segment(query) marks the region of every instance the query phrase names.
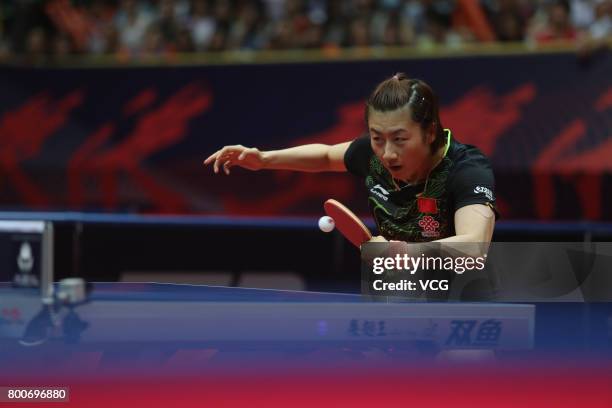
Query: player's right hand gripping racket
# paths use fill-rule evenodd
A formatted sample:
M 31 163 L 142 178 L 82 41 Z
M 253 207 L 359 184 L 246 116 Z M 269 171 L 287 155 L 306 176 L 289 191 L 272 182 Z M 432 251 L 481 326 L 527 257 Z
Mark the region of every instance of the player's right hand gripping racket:
M 325 213 L 334 220 L 336 226 L 343 236 L 358 248 L 364 243 L 368 241 L 372 238 L 371 232 L 355 214 L 341 203 L 333 199 L 329 199 L 324 204 Z

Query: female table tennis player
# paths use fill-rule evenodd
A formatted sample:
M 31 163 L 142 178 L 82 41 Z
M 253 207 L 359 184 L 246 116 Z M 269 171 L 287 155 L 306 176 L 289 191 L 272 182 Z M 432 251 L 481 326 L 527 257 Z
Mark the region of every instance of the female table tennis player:
M 381 236 L 373 237 L 370 242 L 384 242 L 388 240 L 423 242 L 436 240 L 448 242 L 490 242 L 496 217 L 493 174 L 489 161 L 476 147 L 462 144 L 453 138 L 450 130 L 442 128 L 437 98 L 430 87 L 423 81 L 408 78 L 401 72 L 377 85 L 364 106 L 368 134 L 351 141 L 335 145 L 310 144 L 276 151 L 264 151 L 239 145 L 224 147 L 204 160 L 205 165 L 213 164 L 214 172 L 218 173 L 221 169 L 228 175 L 232 166 L 239 166 L 250 170 L 279 169 L 310 172 L 331 171 L 347 171 L 364 179 L 369 193 L 370 208 L 379 228 Z

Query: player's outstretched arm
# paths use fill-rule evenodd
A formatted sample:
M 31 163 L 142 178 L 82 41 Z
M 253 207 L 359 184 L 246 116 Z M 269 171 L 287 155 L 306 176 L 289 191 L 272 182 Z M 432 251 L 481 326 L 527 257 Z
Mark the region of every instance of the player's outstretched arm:
M 256 148 L 251 148 L 240 145 L 226 146 L 209 156 L 202 164 L 207 165 L 213 164 L 213 172 L 217 173 L 222 169 L 229 176 L 231 167 L 238 166 L 254 171 L 264 169 L 288 170 L 308 172 L 337 171 L 346 171 L 344 163 L 344 155 L 351 142 L 333 145 L 315 144 L 304 145 L 281 150 L 267 151 L 261 151 Z

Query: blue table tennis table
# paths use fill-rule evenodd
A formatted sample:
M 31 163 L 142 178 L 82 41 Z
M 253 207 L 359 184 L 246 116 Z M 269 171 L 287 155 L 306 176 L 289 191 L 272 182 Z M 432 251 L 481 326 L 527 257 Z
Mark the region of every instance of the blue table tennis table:
M 441 394 L 445 405 L 452 405 L 460 395 L 463 399 L 491 394 L 491 401 L 503 399 L 508 390 L 521 396 L 532 383 L 542 387 L 536 396 L 523 399 L 540 401 L 561 383 L 565 393 L 585 392 L 590 401 L 606 397 L 608 373 L 605 362 L 568 371 L 563 353 L 561 363 L 539 365 L 538 359 L 523 360 L 504 369 L 504 354 L 525 353 L 529 357 L 534 342 L 535 305 L 522 304 L 476 303 L 416 303 L 366 298 L 361 295 L 148 283 L 94 283 L 88 301 L 78 305 L 43 304 L 39 290 L 16 288 L 0 283 L 0 388 L 59 387 L 68 391 L 73 406 L 176 406 L 263 406 L 403 406 L 407 402 L 423 406 Z M 437 356 L 456 352 L 468 357 L 494 355 L 495 360 L 455 365 L 456 361 L 444 361 Z M 557 368 L 572 379 L 560 382 Z M 309 404 L 298 403 L 308 397 Z
M 504 361 L 537 361 L 542 358 L 576 358 L 599 362 L 612 359 L 612 337 L 605 325 L 612 317 L 610 305 L 602 304 L 591 312 L 595 326 L 586 326 L 581 304 L 419 303 L 348 294 L 150 283 L 94 283 L 87 301 L 74 305 L 42 303 L 40 290 L 11 287 L 11 283 L 0 283 L 0 378 L 13 376 L 55 378 L 63 373 L 71 378 L 92 375 L 134 375 L 138 377 L 156 372 L 176 376 L 207 373 L 213 375 L 224 370 L 244 369 L 259 372 L 281 366 L 301 367 L 307 365 L 341 366 L 359 360 L 372 369 L 383 367 L 418 367 L 459 355 Z
M 95 283 L 88 300 L 75 306 L 42 304 L 39 292 L 33 289 L 13 288 L 7 283 L 0 286 L 0 340 L 6 343 L 12 341 L 26 345 L 47 342 L 106 345 L 135 343 L 148 344 L 195 344 L 222 349 L 263 347 L 284 348 L 318 347 L 331 344 L 346 347 L 399 346 L 417 343 L 428 344 L 435 349 L 476 349 L 511 350 L 530 349 L 533 344 L 535 309 L 533 305 L 508 304 L 432 303 L 414 303 L 389 301 L 385 298 L 374 299 L 352 294 L 325 293 L 239 288 L 147 283 Z

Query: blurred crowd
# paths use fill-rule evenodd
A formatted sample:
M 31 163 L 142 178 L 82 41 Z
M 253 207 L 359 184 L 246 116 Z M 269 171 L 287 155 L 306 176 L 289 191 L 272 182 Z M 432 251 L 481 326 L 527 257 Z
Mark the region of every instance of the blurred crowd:
M 49 56 L 77 54 L 114 54 L 131 56 L 208 51 L 245 50 L 310 49 L 334 50 L 346 47 L 393 46 L 424 48 L 441 44 L 452 47 L 475 42 L 527 42 L 531 44 L 545 44 L 561 42 L 576 43 L 585 40 L 609 40 L 612 33 L 612 0 L 114 0 L 0 0 L 0 56 Z

